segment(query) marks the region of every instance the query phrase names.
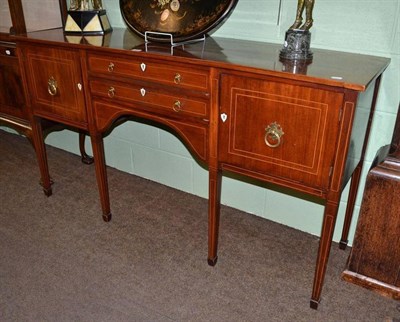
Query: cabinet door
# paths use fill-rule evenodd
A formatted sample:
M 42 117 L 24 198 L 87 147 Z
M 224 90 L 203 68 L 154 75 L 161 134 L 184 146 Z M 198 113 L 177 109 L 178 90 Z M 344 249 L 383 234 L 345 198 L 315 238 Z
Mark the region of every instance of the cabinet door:
M 79 127 L 85 127 L 87 118 L 86 113 L 82 79 L 81 72 L 80 57 L 78 51 L 55 48 L 48 48 L 37 46 L 30 46 L 25 48 L 24 53 L 25 53 L 26 69 L 31 100 L 34 114 L 57 121 Z
M 27 114 L 24 95 L 24 91 L 21 79 L 21 74 L 18 59 L 16 56 L 16 51 L 15 46 L 9 43 L 4 43 L 0 42 L 0 113 L 2 113 L 23 119 L 27 119 Z
M 254 177 L 259 177 L 273 181 L 274 177 L 287 182 L 291 182 L 319 189 L 327 188 L 335 154 L 339 127 L 340 109 L 342 105 L 343 94 L 326 90 L 274 81 L 228 75 L 223 75 L 221 81 L 222 87 L 221 106 L 220 145 L 219 150 L 221 162 L 231 169 L 237 168 L 252 172 Z

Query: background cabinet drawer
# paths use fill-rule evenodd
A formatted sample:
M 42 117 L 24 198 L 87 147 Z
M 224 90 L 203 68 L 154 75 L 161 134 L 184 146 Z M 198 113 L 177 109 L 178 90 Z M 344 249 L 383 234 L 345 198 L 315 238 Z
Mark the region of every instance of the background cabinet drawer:
M 15 45 L 11 44 L 13 43 L 4 42 L 0 42 L 0 57 L 4 56 L 7 57 L 16 57 L 16 50 Z
M 15 45 L 13 48 L 12 44 L 0 42 L 0 113 L 5 113 L 12 116 L 23 119 L 27 119 L 28 118 L 25 101 L 24 92 L 18 58 L 16 56 Z
M 110 99 L 121 102 L 130 103 L 132 109 L 140 108 L 157 112 L 167 113 L 175 116 L 182 115 L 191 116 L 199 118 L 204 118 L 208 117 L 208 102 L 187 97 L 181 94 L 168 93 L 151 87 L 125 84 L 113 82 L 97 81 L 90 81 L 90 91 L 92 95 Z
M 227 145 L 220 145 L 220 156 L 222 162 L 254 171 L 267 176 L 278 177 L 297 182 L 314 187 L 323 188 L 328 186 L 339 130 L 339 124 L 340 110 L 343 98 L 342 94 L 319 89 L 250 78 L 225 75 L 222 78 L 222 99 L 221 114 L 222 122 L 220 128 L 220 142 L 227 142 Z
M 109 76 L 117 76 L 138 78 L 142 80 L 149 80 L 182 88 L 187 88 L 204 91 L 209 89 L 208 75 L 208 71 L 203 69 L 188 69 L 181 66 L 159 61 L 154 61 L 146 59 L 140 60 L 124 59 L 94 55 L 89 55 L 88 61 L 89 71 L 98 74 L 98 73 L 105 74 Z
M 48 116 L 54 119 L 70 122 L 73 126 L 79 123 L 86 123 L 86 112 L 81 73 L 80 60 L 79 53 L 75 51 L 53 48 L 37 47 L 29 47 L 25 48 L 24 53 L 26 57 L 26 68 L 31 100 L 33 107 L 34 113 L 45 117 Z

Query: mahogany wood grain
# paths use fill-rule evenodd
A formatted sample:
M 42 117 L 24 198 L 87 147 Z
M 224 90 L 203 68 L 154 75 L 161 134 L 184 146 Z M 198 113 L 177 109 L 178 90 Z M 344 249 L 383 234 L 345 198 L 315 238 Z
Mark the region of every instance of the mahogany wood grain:
M 379 149 L 367 177 L 361 208 L 352 249 L 350 253 L 346 268 L 342 274 L 342 278 L 347 281 L 400 301 L 400 233 L 400 156 L 399 152 L 400 140 L 400 105 L 398 112 L 391 144 Z
M 89 71 L 96 75 L 96 77 L 103 75 L 108 78 L 113 77 L 120 77 L 133 78 L 135 81 L 139 79 L 169 85 L 173 87 L 182 88 L 205 91 L 209 90 L 208 76 L 209 72 L 207 69 L 203 70 L 198 68 L 194 69 L 188 68 L 181 64 L 166 65 L 162 62 L 140 57 L 142 59 L 123 59 L 101 55 L 88 55 L 88 61 Z
M 211 105 L 210 116 L 209 139 L 209 143 L 208 148 L 209 152 L 208 157 L 209 182 L 208 217 L 208 255 L 207 259 L 210 266 L 214 266 L 217 262 L 218 258 L 217 252 L 218 248 L 220 213 L 221 185 L 222 185 L 222 172 L 219 160 L 219 135 L 220 113 L 219 109 L 220 99 L 220 79 L 219 74 L 216 69 L 211 69 L 210 77 L 211 85 Z
M 41 183 L 44 192 L 46 196 L 52 196 L 51 179 L 49 173 L 48 165 L 47 161 L 46 148 L 44 143 L 43 132 L 42 124 L 40 119 L 36 118 L 32 123 L 33 137 L 33 141 L 35 149 L 41 175 Z
M 345 280 L 367 288 L 394 299 L 400 300 L 400 249 L 399 245 L 400 217 L 400 179 L 400 159 L 386 158 L 384 162 L 373 168 L 368 174 L 360 214 L 353 245 L 346 268 L 342 275 Z
M 308 65 L 306 72 L 301 74 L 288 72 L 285 68 L 285 62 L 279 61 L 279 52 L 283 45 L 224 38 L 207 38 L 205 43 L 197 43 L 185 45 L 184 50 L 180 47 L 175 48 L 171 51 L 171 47 L 160 46 L 163 50 L 149 48 L 147 52 L 144 48 L 144 41 L 128 29 L 122 28 L 114 28 L 113 32 L 107 36 L 107 41 L 99 47 L 88 44 L 78 44 L 70 42 L 64 35 L 62 29 L 53 29 L 30 33 L 25 36 L 17 37 L 35 44 L 54 42 L 59 46 L 70 48 L 88 48 L 93 53 L 111 54 L 115 59 L 124 53 L 122 57 L 141 58 L 145 53 L 147 58 L 160 58 L 165 64 L 172 63 L 189 64 L 195 66 L 226 68 L 231 69 L 234 65 L 236 71 L 249 71 L 257 74 L 275 76 L 280 78 L 298 80 L 311 86 L 327 85 L 333 88 L 345 88 L 358 91 L 364 91 L 373 80 L 384 71 L 389 61 L 388 58 L 326 50 L 318 49 L 313 49 L 314 55 L 312 64 Z
M 221 113 L 225 113 L 227 120 L 220 125 L 220 141 L 227 142 L 220 150 L 220 162 L 256 172 L 264 173 L 304 185 L 326 191 L 329 185 L 335 151 L 339 120 L 343 98 L 343 93 L 338 93 L 295 84 L 282 83 L 273 79 L 255 79 L 253 75 L 241 74 L 237 76 L 222 75 L 221 80 L 222 88 L 221 95 Z M 271 147 L 266 144 L 266 128 L 274 123 L 278 123 L 282 128 L 283 133 L 279 146 Z
M 25 14 L 21 0 L 8 0 L 9 12 L 12 23 L 12 28 L 1 28 L 0 33 L 0 124 L 12 128 L 27 138 L 35 148 L 41 174 L 40 181 L 47 196 L 51 195 L 51 188 L 52 180 L 48 172 L 47 159 L 42 141 L 45 135 L 56 128 L 60 128 L 60 124 L 55 124 L 51 122 L 42 122 L 38 120 L 39 124 L 32 126 L 33 120 L 33 115 L 30 107 L 29 96 L 29 92 L 25 78 L 25 73 L 20 70 L 23 64 L 20 50 L 16 49 L 15 41 L 10 34 L 26 34 Z M 60 9 L 65 22 L 67 11 L 67 5 L 65 0 L 59 0 Z M 82 158 L 90 164 L 90 158 L 88 158 L 84 148 L 84 142 L 81 138 L 80 143 L 80 149 L 82 153 Z M 40 30 L 40 22 L 37 26 Z
M 87 121 L 81 72 L 79 52 L 75 50 L 59 50 L 55 48 L 37 46 L 35 47 L 26 47 L 22 48 L 24 57 L 31 102 L 34 114 L 41 116 L 52 116 L 52 120 L 65 124 L 75 126 L 83 129 L 87 129 Z M 50 79 L 53 79 L 55 83 L 54 93 L 50 93 L 49 86 Z
M 0 124 L 13 129 L 23 135 L 33 144 L 33 136 L 30 116 L 31 114 L 28 108 L 25 90 L 19 59 L 19 52 L 16 48 L 16 45 L 10 37 L 9 33 L 0 33 Z
M 359 113 L 362 104 L 369 104 L 372 118 L 375 100 L 368 97 L 359 101 L 362 92 L 378 91 L 378 79 L 390 61 L 385 58 L 314 49 L 314 60 L 298 73 L 290 72 L 290 66 L 279 60 L 280 45 L 229 39 L 207 38 L 204 42 L 171 48 L 165 45 L 149 46 L 129 31 L 117 28 L 100 42 L 101 46 L 68 42 L 61 29 L 31 33 L 14 37 L 25 54 L 25 67 L 33 76 L 29 77 L 30 90 L 37 94 L 33 101 L 33 112 L 37 117 L 46 118 L 88 130 L 91 137 L 103 217 L 107 221 L 111 219 L 111 212 L 105 161 L 103 137 L 116 124 L 130 115 L 159 123 L 174 130 L 192 152 L 207 164 L 209 173 L 208 248 L 208 263 L 215 266 L 217 257 L 222 169 L 235 172 L 317 196 L 325 203 L 325 209 L 310 305 L 317 309 L 320 300 L 341 194 L 346 183 L 363 159 L 364 149 L 353 149 L 353 145 L 363 148 L 368 132 L 368 119 Z M 42 99 L 45 92 L 43 87 L 37 88 L 35 84 L 43 84 L 48 78 L 48 70 L 69 82 L 66 86 L 75 86 L 80 79 L 83 85 L 82 98 L 72 95 L 68 98 Z M 275 148 L 267 147 L 264 139 L 268 125 L 278 122 L 284 132 L 280 146 Z M 177 100 L 183 100 L 182 110 L 176 111 L 170 105 Z M 352 191 L 357 191 L 359 180 L 355 180 Z M 358 162 L 348 162 L 353 156 Z M 361 127 L 362 133 L 353 132 Z M 38 53 L 46 53 L 46 58 Z
M 188 123 L 179 119 L 162 117 L 162 113 L 155 114 L 145 110 L 128 108 L 120 103 L 119 104 L 102 101 L 95 99 L 92 103 L 92 110 L 96 125 L 96 130 L 102 133 L 106 133 L 118 119 L 124 118 L 130 115 L 144 119 L 148 119 L 167 126 L 175 131 L 178 135 L 186 144 L 189 149 L 201 160 L 206 161 L 207 159 L 207 152 L 208 124 L 205 123 L 193 122 Z
M 203 119 L 208 119 L 209 109 L 207 100 L 194 99 L 190 96 L 179 93 L 175 93 L 171 90 L 166 91 L 159 87 L 152 87 L 151 84 L 127 84 L 116 82 L 94 80 L 90 82 L 90 91 L 92 95 L 101 98 L 124 103 L 133 109 L 140 108 L 154 111 L 155 110 L 173 117 L 193 117 Z
M 0 41 L 0 113 L 6 114 L 23 120 L 28 120 L 28 114 L 25 101 L 24 89 L 22 83 L 20 67 L 16 51 L 15 44 Z
M 26 27 L 25 22 L 21 0 L 8 0 L 9 8 L 10 13 L 12 22 L 12 30 L 11 28 L 10 33 L 15 34 L 21 34 L 26 33 Z
M 108 194 L 108 186 L 107 173 L 105 159 L 103 138 L 100 133 L 94 133 L 90 132 L 92 147 L 95 160 L 96 177 L 99 189 L 103 220 L 107 222 L 111 220 L 112 216 L 110 205 L 110 202 Z
M 363 162 L 368 143 L 369 136 L 374 112 L 380 86 L 381 76 L 379 76 L 376 81 L 375 87 L 373 89 L 373 95 L 371 103 L 369 107 L 368 121 L 362 123 L 355 121 L 354 128 L 366 126 L 366 130 L 363 139 L 353 131 L 354 135 L 350 139 L 350 146 L 362 146 L 358 156 L 353 154 L 348 156 L 347 160 L 357 160 L 358 162 L 353 170 L 349 164 L 346 165 L 346 169 L 347 173 L 342 184 L 344 187 L 351 175 L 351 180 L 348 201 L 346 209 L 341 238 L 339 246 L 342 250 L 346 249 L 348 241 L 348 236 L 351 224 L 356 199 L 363 166 Z

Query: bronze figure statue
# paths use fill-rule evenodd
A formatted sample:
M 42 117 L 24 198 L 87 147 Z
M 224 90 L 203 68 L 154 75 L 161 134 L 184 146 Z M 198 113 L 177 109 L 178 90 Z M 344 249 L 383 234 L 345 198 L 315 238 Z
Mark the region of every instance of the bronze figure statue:
M 298 4 L 297 8 L 296 19 L 294 23 L 289 29 L 290 30 L 300 29 L 301 30 L 308 30 L 312 27 L 313 23 L 312 13 L 314 5 L 315 0 L 298 0 Z M 303 20 L 302 16 L 305 8 L 306 14 L 306 20 L 304 24 L 303 24 Z
M 89 10 L 89 0 L 70 0 L 70 6 L 69 10 Z M 102 8 L 102 0 L 91 0 L 92 6 L 94 10 L 101 10 Z

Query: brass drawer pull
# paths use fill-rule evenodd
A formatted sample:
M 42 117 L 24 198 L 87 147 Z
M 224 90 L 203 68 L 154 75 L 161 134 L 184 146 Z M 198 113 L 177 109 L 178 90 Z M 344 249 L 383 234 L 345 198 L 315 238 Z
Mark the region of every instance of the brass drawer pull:
M 174 79 L 174 83 L 176 84 L 180 84 L 182 79 L 181 75 L 178 73 L 176 73 Z
M 265 128 L 266 133 L 264 138 L 266 145 L 272 148 L 275 148 L 279 146 L 282 142 L 282 137 L 284 133 L 281 127 L 277 122 L 273 122 Z
M 115 96 L 115 89 L 114 87 L 110 87 L 108 91 L 108 95 L 111 99 L 112 98 Z
M 108 72 L 113 72 L 114 71 L 114 67 L 115 67 L 114 63 L 110 62 L 108 68 Z
M 58 88 L 57 87 L 57 81 L 53 78 L 55 77 L 51 76 L 48 81 L 48 92 L 51 96 L 55 96 L 57 93 Z
M 176 100 L 173 106 L 173 110 L 176 112 L 180 112 L 182 108 L 182 103 L 178 100 Z

